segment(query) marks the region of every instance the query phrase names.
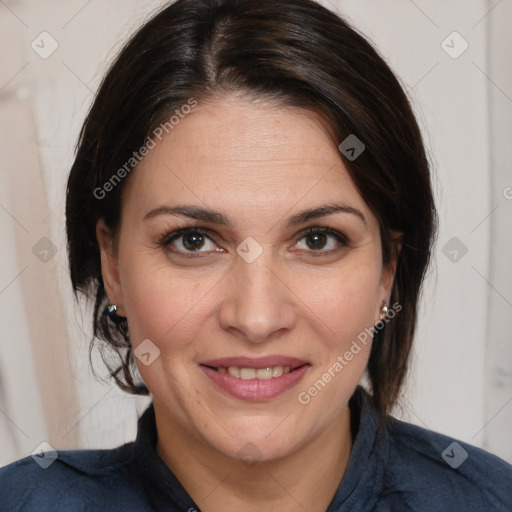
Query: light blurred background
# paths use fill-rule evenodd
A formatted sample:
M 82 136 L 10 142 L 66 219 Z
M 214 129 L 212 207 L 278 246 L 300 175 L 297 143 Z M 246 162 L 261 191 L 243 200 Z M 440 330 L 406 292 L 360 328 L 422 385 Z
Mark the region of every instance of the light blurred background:
M 512 65 L 509 52 L 512 47 L 512 0 L 327 0 L 322 3 L 341 13 L 375 43 L 410 92 L 434 166 L 434 178 L 441 224 L 434 269 L 425 288 L 411 374 L 397 416 L 486 449 L 512 463 Z M 64 215 L 65 185 L 81 123 L 108 63 L 132 31 L 165 2 L 142 0 L 0 0 L 0 235 L 2 239 L 0 269 L 0 466 L 29 454 L 44 440 L 56 448 L 112 448 L 135 438 L 137 419 L 150 399 L 135 398 L 93 378 L 87 349 L 91 335 L 91 306 L 74 303 L 67 268 Z M 96 367 L 101 375 L 107 373 L 96 355 Z

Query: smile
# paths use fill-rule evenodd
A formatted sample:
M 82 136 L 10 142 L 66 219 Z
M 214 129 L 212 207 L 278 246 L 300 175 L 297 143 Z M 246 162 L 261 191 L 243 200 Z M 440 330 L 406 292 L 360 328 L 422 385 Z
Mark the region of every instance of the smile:
M 256 401 L 274 398 L 293 388 L 304 376 L 311 366 L 308 362 L 292 358 L 275 357 L 258 359 L 242 358 L 234 358 L 204 362 L 198 366 L 202 371 L 215 385 L 218 390 L 225 394 L 239 399 Z M 263 363 L 263 359 L 268 360 Z
M 242 368 L 234 366 L 230 366 L 228 367 L 217 367 L 216 370 L 221 373 L 226 373 L 233 377 L 245 380 L 255 379 L 262 380 L 266 380 L 282 376 L 282 375 L 290 372 L 291 370 L 290 366 L 279 366 L 260 368 Z

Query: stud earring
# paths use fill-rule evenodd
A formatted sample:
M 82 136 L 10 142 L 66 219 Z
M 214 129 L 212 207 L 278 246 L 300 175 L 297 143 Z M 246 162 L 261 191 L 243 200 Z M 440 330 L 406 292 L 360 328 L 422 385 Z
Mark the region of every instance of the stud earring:
M 103 313 L 111 318 L 115 316 L 117 312 L 117 305 L 115 304 L 108 304 L 105 308 Z
M 127 319 L 124 317 L 117 315 L 117 310 L 118 308 L 116 304 L 108 304 L 104 309 L 103 314 L 107 316 L 111 322 L 113 322 L 117 327 L 124 339 L 126 344 L 130 347 L 130 336 L 128 328 Z
M 381 308 L 381 319 L 382 319 L 386 317 L 389 310 L 387 306 L 386 307 L 387 301 L 385 298 L 383 301 L 383 305 Z

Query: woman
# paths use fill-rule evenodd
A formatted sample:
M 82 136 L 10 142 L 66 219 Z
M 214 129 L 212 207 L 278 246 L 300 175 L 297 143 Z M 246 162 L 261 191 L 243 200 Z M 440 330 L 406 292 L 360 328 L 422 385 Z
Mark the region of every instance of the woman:
M 139 420 L 137 440 L 113 450 L 81 450 L 42 454 L 44 465 L 27 457 L 0 470 L 0 510 L 247 511 L 265 509 L 287 511 L 508 511 L 512 509 L 512 467 L 501 459 L 474 447 L 390 417 L 405 376 L 416 323 L 419 296 L 437 227 L 427 159 L 418 126 L 399 82 L 372 46 L 343 20 L 311 0 L 177 0 L 146 23 L 125 46 L 104 79 L 81 132 L 77 155 L 68 180 L 66 213 L 70 270 L 74 291 L 95 294 L 94 333 L 120 355 L 120 365 L 111 368 L 112 377 L 127 392 L 152 395 L 153 402 Z

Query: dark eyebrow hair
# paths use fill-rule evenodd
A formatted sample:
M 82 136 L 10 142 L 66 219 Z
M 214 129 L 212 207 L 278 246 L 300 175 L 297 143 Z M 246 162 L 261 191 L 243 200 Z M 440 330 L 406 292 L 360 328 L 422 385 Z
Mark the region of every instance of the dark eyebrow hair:
M 354 215 L 360 219 L 364 224 L 367 227 L 366 219 L 361 211 L 353 207 L 343 204 L 335 203 L 333 204 L 328 204 L 318 207 L 300 212 L 297 214 L 290 217 L 286 223 L 287 227 L 295 226 L 309 220 L 322 217 L 336 213 L 346 213 Z
M 152 210 L 145 215 L 143 221 L 163 214 L 178 216 L 184 216 L 193 219 L 205 221 L 229 227 L 233 227 L 228 218 L 218 212 L 191 205 L 184 205 L 170 206 L 164 205 Z M 353 207 L 343 204 L 336 203 L 332 204 L 328 204 L 299 212 L 288 219 L 286 223 L 287 228 L 304 223 L 309 220 L 318 218 L 340 212 L 354 215 L 360 219 L 367 228 L 367 223 L 366 219 L 361 211 Z

